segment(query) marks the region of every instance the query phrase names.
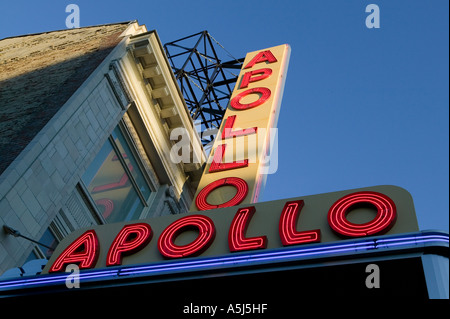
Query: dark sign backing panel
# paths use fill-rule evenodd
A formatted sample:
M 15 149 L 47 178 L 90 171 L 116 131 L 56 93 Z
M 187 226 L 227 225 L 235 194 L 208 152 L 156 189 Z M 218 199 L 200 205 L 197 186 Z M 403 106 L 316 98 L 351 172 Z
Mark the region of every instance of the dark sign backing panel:
M 420 256 L 387 260 L 377 260 L 376 264 L 380 269 L 380 288 L 367 288 L 365 283 L 368 275 L 366 267 L 373 262 L 368 260 L 345 264 L 329 265 L 314 267 L 268 271 L 261 269 L 257 272 L 237 275 L 209 276 L 207 272 L 198 278 L 150 283 L 131 283 L 120 286 L 105 284 L 100 287 L 96 286 L 53 292 L 51 290 L 41 291 L 31 295 L 25 294 L 20 297 L 4 300 L 10 303 L 10 300 L 22 303 L 28 300 L 39 301 L 66 301 L 73 305 L 102 305 L 108 307 L 115 305 L 120 309 L 140 313 L 144 311 L 151 317 L 156 314 L 173 316 L 177 318 L 185 318 L 185 311 L 195 311 L 195 306 L 207 305 L 216 307 L 216 318 L 243 318 L 237 311 L 237 305 L 251 305 L 256 318 L 280 318 L 280 315 L 291 315 L 303 313 L 305 309 L 317 307 L 317 301 L 325 302 L 329 307 L 340 301 L 354 305 L 360 300 L 365 303 L 371 300 L 391 300 L 406 299 L 424 302 L 428 297 L 422 264 Z M 327 312 L 332 310 L 326 307 L 320 311 Z M 256 309 L 267 309 L 256 314 Z M 202 318 L 198 313 L 194 318 Z M 113 309 L 109 308 L 104 311 L 109 312 Z M 243 317 L 252 317 L 250 313 Z

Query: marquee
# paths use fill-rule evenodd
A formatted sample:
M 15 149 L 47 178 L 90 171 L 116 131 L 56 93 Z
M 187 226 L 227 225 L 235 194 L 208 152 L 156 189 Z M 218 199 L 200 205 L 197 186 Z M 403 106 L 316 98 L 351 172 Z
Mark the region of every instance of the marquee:
M 317 244 L 363 238 L 385 234 L 398 234 L 418 231 L 413 202 L 409 193 L 401 188 L 393 186 L 377 186 L 365 188 L 251 204 L 244 204 L 200 212 L 194 212 L 135 221 L 102 225 L 78 230 L 69 235 L 59 244 L 43 272 L 64 272 L 67 265 L 76 263 L 81 269 L 106 268 L 114 266 L 144 264 L 173 260 L 223 256 L 241 252 L 248 252 L 260 250 L 283 250 L 307 244 Z

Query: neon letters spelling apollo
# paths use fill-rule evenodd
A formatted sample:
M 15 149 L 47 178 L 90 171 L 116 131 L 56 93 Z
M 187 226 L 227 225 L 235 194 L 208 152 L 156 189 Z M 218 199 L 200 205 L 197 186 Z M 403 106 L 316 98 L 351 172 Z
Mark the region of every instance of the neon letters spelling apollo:
M 404 189 L 391 186 L 380 186 L 359 190 L 338 192 L 256 204 L 225 208 L 199 213 L 190 213 L 178 216 L 170 216 L 144 220 L 130 224 L 123 223 L 104 225 L 86 230 L 74 240 L 63 242 L 49 262 L 48 272 L 62 272 L 68 264 L 78 264 L 81 269 L 97 268 L 122 265 L 127 258 L 126 264 L 153 262 L 157 256 L 162 259 L 176 259 L 210 254 L 209 250 L 223 249 L 215 253 L 220 255 L 231 253 L 261 249 L 282 247 L 378 235 L 386 233 L 400 233 L 414 231 L 418 229 L 411 197 Z M 356 223 L 349 220 L 347 216 L 350 211 L 359 209 L 366 207 L 357 214 L 369 215 L 369 220 L 362 223 Z M 188 242 L 179 243 L 178 239 L 185 233 L 191 233 Z M 223 251 L 224 242 L 228 242 L 227 251 Z M 308 224 L 310 228 L 304 229 L 303 223 Z M 156 240 L 152 240 L 155 234 L 159 235 Z M 139 255 L 135 260 L 133 255 Z
M 217 135 L 210 154 L 209 165 L 205 170 L 200 181 L 195 199 L 191 207 L 190 211 L 199 211 L 232 206 L 242 203 L 256 203 L 261 189 L 264 185 L 264 167 L 267 163 L 266 155 L 270 144 L 270 130 L 276 126 L 278 117 L 290 53 L 290 47 L 286 44 L 262 50 L 248 53 L 245 60 L 236 85 L 230 100 L 230 104 L 225 113 L 221 126 L 221 134 Z M 247 156 L 254 151 L 255 157 L 250 160 L 246 158 L 235 160 L 238 156 L 236 149 L 247 150 Z M 235 143 L 244 147 L 234 147 Z

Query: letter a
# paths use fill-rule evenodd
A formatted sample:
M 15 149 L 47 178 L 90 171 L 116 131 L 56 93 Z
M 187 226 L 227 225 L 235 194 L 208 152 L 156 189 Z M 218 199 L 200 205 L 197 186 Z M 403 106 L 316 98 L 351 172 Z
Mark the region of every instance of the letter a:
M 70 12 L 72 13 L 67 16 L 65 23 L 66 21 L 66 27 L 70 29 L 71 28 L 79 28 L 80 26 L 80 10 L 78 5 L 74 4 L 70 4 L 66 6 L 65 12 L 69 13 Z
M 79 237 L 66 248 L 58 257 L 50 268 L 48 272 L 57 272 L 62 271 L 63 265 L 74 264 L 79 264 L 79 269 L 86 269 L 90 268 L 94 266 L 97 260 L 99 253 L 99 248 L 98 239 L 96 234 L 94 230 L 88 230 Z
M 80 273 L 79 268 L 76 264 L 70 264 L 66 266 L 65 272 L 69 272 L 71 273 L 66 279 L 66 287 L 70 289 L 75 288 L 80 288 L 80 284 L 79 273 Z
M 368 264 L 366 268 L 366 273 L 370 273 L 366 278 L 365 283 L 367 288 L 371 289 L 374 288 L 380 288 L 380 270 L 378 265 L 374 264 Z
M 365 24 L 366 22 L 366 27 L 370 29 L 373 28 L 380 28 L 380 10 L 377 4 L 368 4 L 365 10 L 366 13 L 372 12 L 366 17 Z
M 277 60 L 270 50 L 265 50 L 267 51 L 262 51 L 257 54 L 244 68 L 245 69 L 252 68 L 255 64 L 265 62 L 272 63 L 277 62 Z

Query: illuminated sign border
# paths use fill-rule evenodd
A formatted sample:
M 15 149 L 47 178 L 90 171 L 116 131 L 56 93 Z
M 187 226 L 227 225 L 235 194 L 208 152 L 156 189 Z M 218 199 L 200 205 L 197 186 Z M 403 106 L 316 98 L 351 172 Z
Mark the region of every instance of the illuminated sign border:
M 316 244 L 306 245 L 284 250 L 272 250 L 258 251 L 208 258 L 200 258 L 130 266 L 124 266 L 94 270 L 80 271 L 80 285 L 89 282 L 98 282 L 119 279 L 129 279 L 139 277 L 150 277 L 160 275 L 174 275 L 188 272 L 218 270 L 226 268 L 235 268 L 248 267 L 265 264 L 284 263 L 295 261 L 309 261 L 320 258 L 355 258 L 364 254 L 391 253 L 418 251 L 433 247 L 449 248 L 449 237 L 448 233 L 437 231 L 422 231 L 420 232 L 410 233 L 392 236 L 382 236 L 361 238 L 356 240 L 346 240 L 338 243 Z M 0 281 L 0 293 L 20 289 L 46 287 L 58 285 L 64 286 L 68 273 L 56 273 L 58 274 L 42 275 Z

